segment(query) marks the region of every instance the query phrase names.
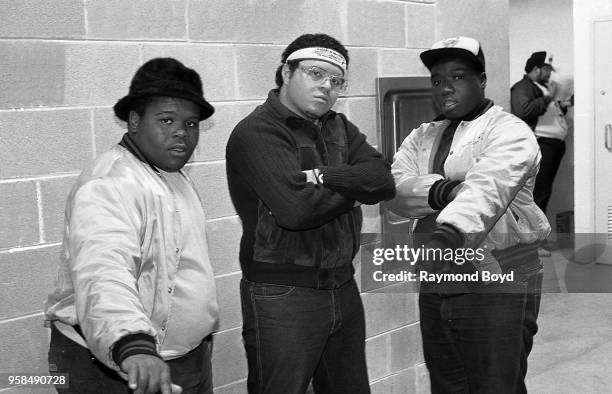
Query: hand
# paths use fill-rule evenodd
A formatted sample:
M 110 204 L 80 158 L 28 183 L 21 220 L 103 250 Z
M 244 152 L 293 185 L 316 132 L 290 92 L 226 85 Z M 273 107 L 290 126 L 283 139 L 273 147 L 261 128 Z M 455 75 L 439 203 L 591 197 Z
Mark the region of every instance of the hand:
M 129 357 L 124 360 L 121 365 L 121 369 L 127 374 L 128 385 L 130 389 L 134 390 L 134 394 L 162 393 L 160 394 L 178 394 L 182 392 L 182 387 L 172 384 L 170 374 L 170 369 L 166 363 L 158 357 L 146 354 L 138 354 Z

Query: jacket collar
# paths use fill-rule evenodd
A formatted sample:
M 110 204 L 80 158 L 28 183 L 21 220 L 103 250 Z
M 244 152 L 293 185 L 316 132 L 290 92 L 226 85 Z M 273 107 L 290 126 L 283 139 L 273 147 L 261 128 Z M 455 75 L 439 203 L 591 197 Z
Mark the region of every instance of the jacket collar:
M 136 144 L 131 137 L 127 131 L 123 136 L 119 144 L 125 148 L 142 162 L 148 164 L 153 170 L 156 174 L 161 175 L 160 171 L 151 163 L 139 149 Z

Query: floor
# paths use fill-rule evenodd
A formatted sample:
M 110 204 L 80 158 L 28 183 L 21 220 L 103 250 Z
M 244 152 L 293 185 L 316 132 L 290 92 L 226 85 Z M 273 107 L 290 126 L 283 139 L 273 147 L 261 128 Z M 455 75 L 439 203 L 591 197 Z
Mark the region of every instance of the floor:
M 534 347 L 529 359 L 529 368 L 527 378 L 527 386 L 530 393 L 612 393 L 612 265 L 600 264 L 578 264 L 571 262 L 571 254 L 566 250 L 553 250 L 551 257 L 544 258 L 545 275 L 541 308 L 538 321 L 540 329 L 535 338 Z

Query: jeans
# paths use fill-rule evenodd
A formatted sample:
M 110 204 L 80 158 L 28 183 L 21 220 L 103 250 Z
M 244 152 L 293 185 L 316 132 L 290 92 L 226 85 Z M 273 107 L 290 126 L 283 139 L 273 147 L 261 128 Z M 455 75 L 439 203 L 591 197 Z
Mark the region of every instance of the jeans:
M 542 211 L 546 213 L 547 206 L 552 192 L 553 183 L 566 149 L 565 142 L 554 138 L 538 137 L 538 142 L 541 152 L 541 158 L 539 171 L 536 178 L 533 194 L 535 202 Z
M 265 393 L 300 394 L 305 392 L 311 379 L 315 393 L 346 393 L 357 394 L 370 392 L 365 355 L 365 326 L 363 305 L 354 279 L 337 289 L 327 290 L 292 286 L 257 283 L 242 279 L 241 292 L 243 323 L 243 334 L 249 371 L 247 384 L 249 393 Z
M 53 324 L 52 325 L 50 349 L 48 359 L 51 372 L 69 373 L 69 388 L 56 388 L 59 394 L 85 394 L 132 393 L 132 390 L 128 389 L 127 382 L 118 375 L 116 371 L 109 368 L 94 357 L 89 350 L 76 343 L 57 330 Z M 206 339 L 198 347 L 185 355 L 178 358 L 166 361 L 170 368 L 171 380 L 174 384 L 180 385 L 183 389 L 183 394 L 212 394 L 211 340 Z
M 524 381 L 527 370 L 527 359 L 533 344 L 533 338 L 538 329 L 536 321 L 538 316 L 541 296 L 542 270 L 524 274 L 518 285 L 524 290 L 505 293 L 498 292 L 443 295 L 432 293 L 421 293 L 419 297 L 420 321 L 425 360 L 430 376 L 432 393 L 527 393 Z

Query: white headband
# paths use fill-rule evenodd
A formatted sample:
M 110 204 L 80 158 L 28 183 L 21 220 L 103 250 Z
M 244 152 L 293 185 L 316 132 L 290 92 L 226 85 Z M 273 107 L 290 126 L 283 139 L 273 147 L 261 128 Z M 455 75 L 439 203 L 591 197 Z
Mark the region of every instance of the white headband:
M 297 50 L 292 53 L 287 57 L 286 61 L 295 60 L 311 59 L 316 60 L 321 60 L 335 65 L 342 69 L 345 74 L 347 70 L 346 59 L 340 53 L 334 50 L 328 48 L 322 47 L 309 47 Z

